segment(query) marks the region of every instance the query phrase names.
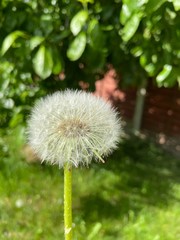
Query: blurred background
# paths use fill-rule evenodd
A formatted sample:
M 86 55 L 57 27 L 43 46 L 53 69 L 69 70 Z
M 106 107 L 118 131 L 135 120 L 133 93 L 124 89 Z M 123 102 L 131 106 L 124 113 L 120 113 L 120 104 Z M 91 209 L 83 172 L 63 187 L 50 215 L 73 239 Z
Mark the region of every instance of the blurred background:
M 88 169 L 81 168 L 74 170 L 73 203 L 74 239 L 101 240 L 112 240 L 116 239 L 129 240 L 143 239 L 148 240 L 175 240 L 180 238 L 180 206 L 180 179 L 179 175 L 180 165 L 179 159 L 180 153 L 180 93 L 179 89 L 180 79 L 180 2 L 176 0 L 114 0 L 110 1 L 98 0 L 81 0 L 77 1 L 63 0 L 1 0 L 0 5 L 0 233 L 1 239 L 25 240 L 36 239 L 63 239 L 63 172 L 55 167 L 42 165 L 26 142 L 26 122 L 31 109 L 37 99 L 55 91 L 69 88 L 90 91 L 110 102 L 119 110 L 123 122 L 124 132 L 119 148 L 107 161 L 105 165 L 95 163 Z

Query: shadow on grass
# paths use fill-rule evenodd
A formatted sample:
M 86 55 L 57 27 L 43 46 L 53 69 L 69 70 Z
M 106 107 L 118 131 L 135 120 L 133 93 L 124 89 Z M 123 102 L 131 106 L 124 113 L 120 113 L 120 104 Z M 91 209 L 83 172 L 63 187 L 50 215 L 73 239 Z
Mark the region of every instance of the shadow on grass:
M 135 215 L 144 207 L 146 206 L 166 207 L 170 201 L 173 201 L 174 197 L 172 188 L 174 183 L 180 183 L 180 178 L 179 174 L 180 166 L 180 161 L 164 152 L 150 141 L 137 138 L 139 137 L 132 136 L 121 143 L 119 148 L 110 158 L 105 165 L 94 165 L 93 181 L 96 186 L 94 188 L 91 192 L 86 195 L 82 196 L 80 200 L 81 204 L 81 210 L 86 221 L 95 221 L 98 219 L 120 219 L 126 216 Z M 101 177 L 96 177 L 96 175 L 100 175 Z

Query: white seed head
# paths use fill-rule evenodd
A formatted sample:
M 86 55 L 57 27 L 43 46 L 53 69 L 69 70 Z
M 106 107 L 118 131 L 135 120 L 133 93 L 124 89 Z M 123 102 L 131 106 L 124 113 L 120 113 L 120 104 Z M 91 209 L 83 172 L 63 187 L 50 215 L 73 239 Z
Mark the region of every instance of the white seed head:
M 94 159 L 103 161 L 102 157 L 109 155 L 117 146 L 121 131 L 121 127 L 117 112 L 111 107 L 111 105 L 100 98 L 94 96 L 88 92 L 67 90 L 63 92 L 57 92 L 51 95 L 46 96 L 44 99 L 39 100 L 33 109 L 28 123 L 28 137 L 29 143 L 42 161 L 46 161 L 63 167 L 66 162 L 70 162 L 76 166 L 77 166 L 81 163 L 87 165 Z

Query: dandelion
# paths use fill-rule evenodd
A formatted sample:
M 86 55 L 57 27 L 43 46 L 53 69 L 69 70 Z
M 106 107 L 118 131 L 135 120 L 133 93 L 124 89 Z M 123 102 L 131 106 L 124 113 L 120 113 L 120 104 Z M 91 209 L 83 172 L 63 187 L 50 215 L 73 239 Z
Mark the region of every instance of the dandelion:
M 120 125 L 117 113 L 111 106 L 110 104 L 99 98 L 92 95 L 92 94 L 81 91 L 75 91 L 67 90 L 63 92 L 57 92 L 38 101 L 33 110 L 28 124 L 29 142 L 38 156 L 42 161 L 46 161 L 52 164 L 57 164 L 62 168 L 66 162 L 70 162 L 76 167 L 80 164 L 88 165 L 93 159 L 103 161 L 102 158 L 108 155 L 116 148 L 120 133 Z
M 65 182 L 64 197 L 65 214 L 64 212 L 65 226 L 65 235 L 66 239 L 72 239 L 72 217 L 70 209 L 71 209 L 71 176 L 72 166 L 78 167 L 80 164 L 89 165 L 93 159 L 104 162 L 104 157 L 108 156 L 113 150 L 117 148 L 117 144 L 119 140 L 121 129 L 120 123 L 117 112 L 112 108 L 110 104 L 90 93 L 78 91 L 67 90 L 63 92 L 57 92 L 38 101 L 32 111 L 28 124 L 28 138 L 31 146 L 37 155 L 42 161 L 46 161 L 52 164 L 58 164 L 60 168 L 64 166 L 64 178 Z

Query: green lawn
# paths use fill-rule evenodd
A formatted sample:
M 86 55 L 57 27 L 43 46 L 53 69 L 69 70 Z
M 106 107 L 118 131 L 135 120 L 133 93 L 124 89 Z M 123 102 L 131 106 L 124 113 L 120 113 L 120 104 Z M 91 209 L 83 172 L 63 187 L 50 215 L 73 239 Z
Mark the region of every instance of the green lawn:
M 106 164 L 98 163 L 94 163 L 88 168 L 73 169 L 73 208 L 74 240 L 176 240 L 180 238 L 180 160 L 164 152 L 150 141 L 138 139 L 137 137 L 132 137 L 123 141 L 120 145 L 119 149 L 113 155 L 109 157 Z M 21 146 L 23 142 L 23 131 L 17 130 L 11 136 L 5 137 L 0 141 L 0 152 L 1 156 L 0 163 L 0 239 L 23 240 L 54 240 L 63 239 L 63 170 L 53 166 L 42 165 L 38 163 L 34 164 L 28 164 L 23 158 L 20 153 Z

